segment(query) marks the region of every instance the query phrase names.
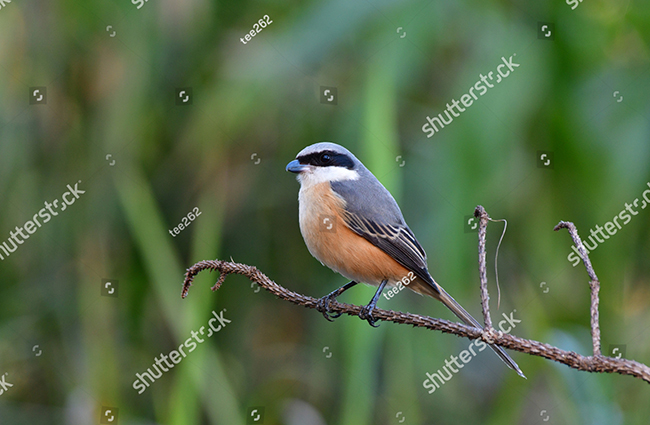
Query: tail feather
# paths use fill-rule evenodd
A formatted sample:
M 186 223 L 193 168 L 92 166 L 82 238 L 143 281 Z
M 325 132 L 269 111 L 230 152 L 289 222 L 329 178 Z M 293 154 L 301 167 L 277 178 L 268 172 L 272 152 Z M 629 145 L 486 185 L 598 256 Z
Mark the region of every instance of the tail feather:
M 420 285 L 416 288 L 411 288 L 419 292 L 423 292 L 434 297 L 442 302 L 446 306 L 461 320 L 466 324 L 483 330 L 483 326 L 473 317 L 452 297 L 439 285 L 434 282 L 433 285 L 426 284 L 424 285 Z M 515 361 L 506 353 L 504 349 L 498 346 L 488 344 L 489 346 L 502 361 L 510 368 L 517 372 L 521 377 L 526 378 L 525 376 Z M 424 292 L 419 290 L 425 289 Z M 426 285 L 426 289 L 423 287 Z

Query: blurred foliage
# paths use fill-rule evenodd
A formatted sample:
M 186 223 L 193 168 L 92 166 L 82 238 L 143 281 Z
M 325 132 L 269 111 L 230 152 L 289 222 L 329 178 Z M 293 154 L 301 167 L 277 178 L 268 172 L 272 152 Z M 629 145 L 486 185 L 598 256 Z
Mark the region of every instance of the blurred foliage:
M 649 76 L 650 2 L 584 1 L 573 10 L 565 2 L 483 1 L 347 1 L 279 2 L 148 1 L 139 9 L 129 1 L 13 1 L 0 7 L 0 242 L 75 182 L 87 193 L 41 228 L 0 264 L 0 371 L 13 386 L 0 395 L 0 424 L 98 424 L 102 406 L 119 407 L 119 424 L 246 424 L 251 407 L 264 407 L 264 424 L 431 424 L 647 424 L 647 383 L 629 377 L 581 373 L 536 357 L 512 353 L 529 379 L 520 379 L 486 350 L 431 395 L 422 382 L 470 343 L 453 336 L 386 323 L 376 330 L 350 316 L 330 323 L 314 310 L 302 309 L 255 290 L 241 276 L 231 276 L 216 294 L 209 291 L 217 276 L 200 275 L 186 300 L 179 298 L 184 269 L 200 259 L 227 258 L 256 266 L 282 286 L 320 297 L 346 282 L 310 256 L 298 231 L 297 182 L 283 168 L 304 146 L 323 140 L 336 141 L 353 151 L 395 195 L 407 220 L 427 252 L 431 274 L 476 317 L 480 317 L 475 233 L 466 233 L 463 221 L 481 203 L 494 218 L 508 218 L 508 230 L 500 251 L 501 306 L 497 309 L 494 275 L 490 272 L 493 315 L 517 313 L 515 334 L 590 354 L 589 293 L 585 269 L 567 262 L 571 244 L 567 233 L 551 231 L 558 220 L 573 220 L 584 238 L 647 191 L 650 180 Z M 646 208 L 590 255 L 602 284 L 600 309 L 604 351 L 623 344 L 628 358 L 650 363 L 650 219 Z M 436 115 L 512 54 L 521 66 L 430 139 L 421 131 L 427 116 Z M 230 322 L 139 395 L 131 384 L 162 353 L 168 354 L 223 309 Z M 405 291 L 378 306 L 453 319 L 436 301 Z M 368 303 L 375 289 L 363 286 L 341 297 L 347 302 Z M 264 14 L 274 21 L 245 45 L 240 40 Z M 197 206 L 202 214 L 176 237 L 168 233 Z M 337 105 L 320 103 L 320 86 L 337 87 Z M 118 279 L 118 297 L 101 296 L 102 279 Z M 492 256 L 502 229 L 498 223 L 489 225 L 488 254 Z M 48 104 L 30 105 L 29 92 L 46 86 Z M 553 151 L 553 169 L 538 168 L 537 151 Z M 554 40 L 538 39 L 539 22 L 554 23 Z M 192 88 L 191 105 L 176 104 L 180 88 Z

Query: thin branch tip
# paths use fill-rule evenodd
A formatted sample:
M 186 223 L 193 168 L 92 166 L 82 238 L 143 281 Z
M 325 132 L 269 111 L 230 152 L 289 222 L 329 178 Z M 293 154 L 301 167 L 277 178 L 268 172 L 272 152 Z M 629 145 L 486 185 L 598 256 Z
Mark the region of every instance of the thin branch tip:
M 575 225 L 571 222 L 561 221 L 554 227 L 553 231 L 558 231 L 561 229 L 565 228 L 570 230 L 575 229 Z
M 482 205 L 477 205 L 474 212 L 474 216 L 475 218 L 479 218 L 484 215 L 487 215 L 487 213 L 485 209 Z

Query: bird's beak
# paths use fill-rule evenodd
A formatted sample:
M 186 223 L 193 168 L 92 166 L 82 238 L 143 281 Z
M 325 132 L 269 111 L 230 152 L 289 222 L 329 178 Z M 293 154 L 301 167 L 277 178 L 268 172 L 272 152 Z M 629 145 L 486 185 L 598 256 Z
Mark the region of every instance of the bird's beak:
M 293 173 L 300 173 L 308 168 L 308 166 L 300 163 L 298 160 L 294 160 L 289 163 L 288 163 L 285 170 Z

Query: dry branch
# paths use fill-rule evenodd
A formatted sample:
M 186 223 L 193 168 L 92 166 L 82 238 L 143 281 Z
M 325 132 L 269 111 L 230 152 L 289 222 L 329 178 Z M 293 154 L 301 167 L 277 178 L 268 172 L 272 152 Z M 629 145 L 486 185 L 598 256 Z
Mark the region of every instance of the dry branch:
M 479 218 L 479 265 L 480 287 L 482 310 L 485 323 L 485 331 L 492 332 L 492 325 L 489 308 L 489 296 L 487 288 L 486 246 L 486 236 L 487 224 L 489 217 L 487 213 L 483 207 L 479 205 L 476 208 L 474 214 L 476 218 Z
M 572 351 L 566 351 L 548 344 L 523 338 L 497 331 L 492 327 L 489 310 L 485 258 L 485 241 L 487 222 L 489 218 L 482 205 L 476 207 L 475 216 L 480 218 L 479 237 L 479 266 L 481 285 L 481 295 L 483 311 L 486 326 L 483 330 L 446 320 L 413 314 L 375 308 L 372 314 L 375 319 L 403 324 L 408 324 L 472 339 L 480 339 L 489 344 L 494 344 L 509 349 L 559 362 L 575 369 L 590 372 L 615 373 L 634 376 L 650 383 L 650 368 L 644 364 L 632 360 L 603 356 L 600 351 L 600 334 L 598 318 L 598 295 L 600 284 L 589 259 L 588 255 L 573 223 L 569 222 L 560 222 L 554 230 L 567 228 L 580 253 L 590 278 L 591 298 L 591 329 L 593 345 L 593 356 L 584 356 Z M 186 297 L 195 276 L 203 270 L 218 270 L 220 275 L 212 290 L 219 289 L 228 274 L 240 274 L 282 299 L 308 308 L 318 309 L 319 299 L 303 295 L 289 290 L 272 281 L 255 267 L 243 264 L 218 260 L 207 260 L 196 263 L 187 270 L 182 292 L 182 298 Z M 330 305 L 330 312 L 358 316 L 363 307 L 332 301 Z

